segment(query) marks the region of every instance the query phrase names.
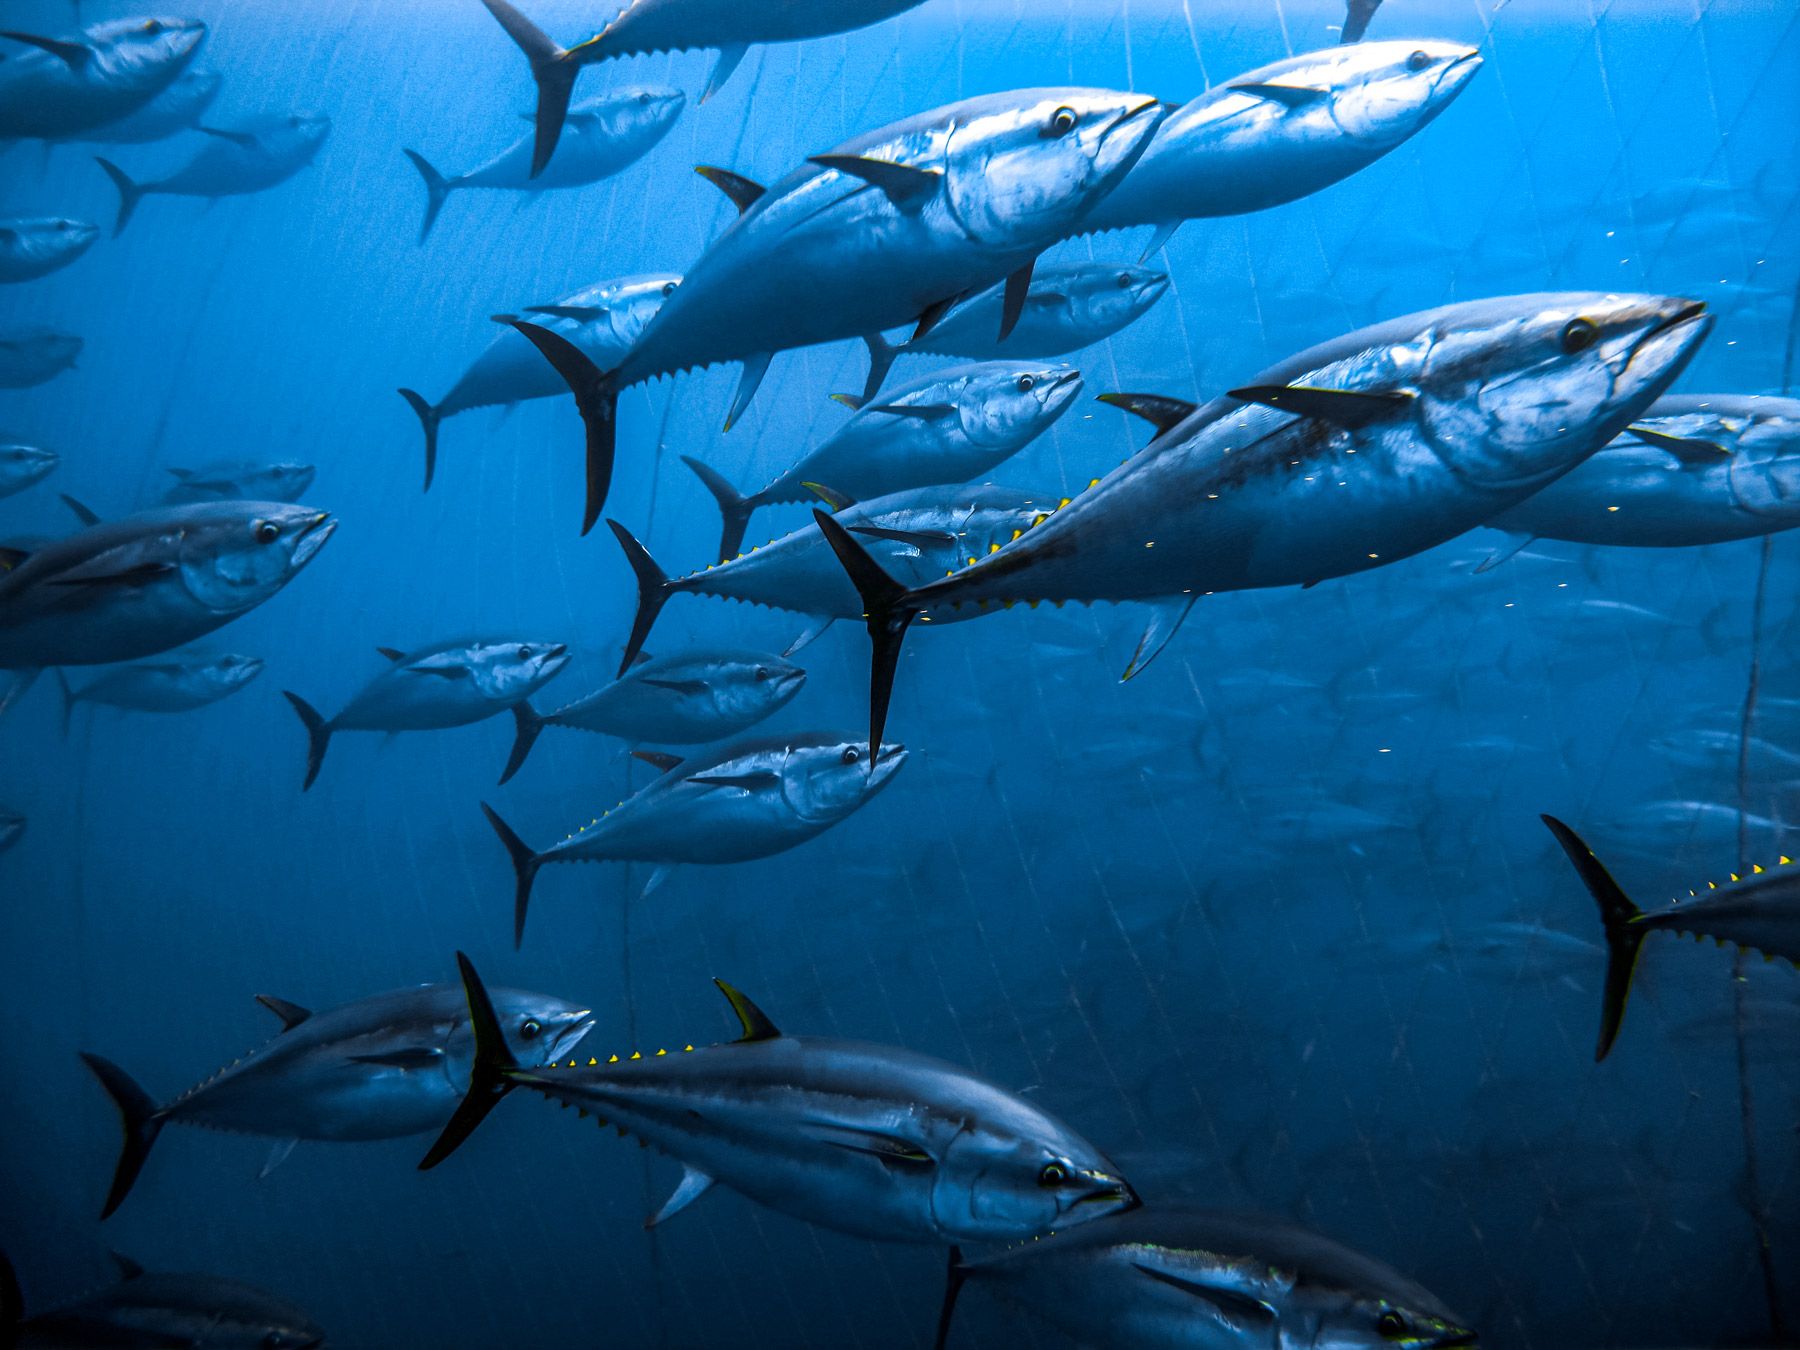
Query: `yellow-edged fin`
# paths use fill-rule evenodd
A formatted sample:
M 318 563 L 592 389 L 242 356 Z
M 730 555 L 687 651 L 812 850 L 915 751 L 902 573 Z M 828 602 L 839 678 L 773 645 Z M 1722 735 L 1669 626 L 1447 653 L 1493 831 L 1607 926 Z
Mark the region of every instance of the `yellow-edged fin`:
M 779 1038 L 781 1033 L 768 1017 L 742 992 L 722 979 L 715 978 L 714 983 L 727 998 L 741 1023 L 742 1034 L 735 1043 L 749 1043 Z

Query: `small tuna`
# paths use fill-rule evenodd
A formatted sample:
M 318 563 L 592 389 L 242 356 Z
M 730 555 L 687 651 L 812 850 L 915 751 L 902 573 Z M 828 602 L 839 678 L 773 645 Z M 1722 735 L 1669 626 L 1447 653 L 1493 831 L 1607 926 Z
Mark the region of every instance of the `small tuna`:
M 1619 1034 L 1643 940 L 1654 931 L 1667 931 L 1715 941 L 1800 966 L 1800 871 L 1783 855 L 1780 869 L 1768 872 L 1758 864 L 1747 877 L 1732 874 L 1728 885 L 1708 883 L 1706 891 L 1658 911 L 1642 912 L 1621 889 L 1585 842 L 1568 825 L 1546 814 L 1540 817 L 1559 843 L 1599 907 L 1609 954 L 1595 1061 L 1605 1060 Z
M 725 864 L 768 858 L 804 843 L 850 816 L 883 789 L 908 758 L 905 746 L 884 743 L 871 766 L 865 748 L 833 732 L 800 732 L 738 742 L 685 760 L 672 755 L 640 754 L 663 770 L 660 776 L 626 800 L 542 851 L 530 847 L 484 802 L 481 807 L 509 855 L 515 874 L 515 945 L 521 944 L 533 884 L 540 869 L 547 864 L 615 861 L 652 863 L 656 869 L 643 890 L 648 895 L 680 863 Z
M 513 1060 L 479 977 L 466 956 L 458 954 L 478 1046 L 469 1094 L 420 1167 L 429 1170 L 449 1156 L 511 1089 L 524 1088 L 612 1124 L 678 1159 L 685 1169 L 680 1185 L 647 1226 L 664 1222 L 720 1183 L 773 1210 L 844 1233 L 878 1240 L 934 1244 L 1020 1240 L 1096 1220 L 1139 1203 L 1115 1166 L 1075 1132 L 1028 1101 L 949 1064 L 894 1047 L 783 1035 L 749 999 L 722 981 L 715 981 L 738 1015 L 743 1035 L 728 1044 L 528 1068 Z
M 644 659 L 611 684 L 546 714 L 538 714 L 525 699 L 512 705 L 517 728 L 513 751 L 500 781 L 503 785 L 519 770 L 544 727 L 561 726 L 618 737 L 636 743 L 688 745 L 709 743 L 741 734 L 791 701 L 805 684 L 806 672 L 779 656 L 753 651 L 700 650 L 654 660 Z
M 60 462 L 60 457 L 56 452 L 36 446 L 13 443 L 0 445 L 0 498 L 8 497 L 20 492 L 40 481 L 56 469 Z
M 0 140 L 28 138 L 60 139 L 98 128 L 139 110 L 170 85 L 190 63 L 208 32 L 201 21 L 167 18 L 135 18 L 110 21 L 91 26 L 74 38 L 62 39 L 9 30 L 0 31 L 0 38 L 38 49 L 9 55 L 0 65 Z
M 197 127 L 213 139 L 185 165 L 166 178 L 146 183 L 136 182 L 109 159 L 95 157 L 120 194 L 120 207 L 113 235 L 121 234 L 143 197 L 153 194 L 187 196 L 211 200 L 260 192 L 285 182 L 313 161 L 330 130 L 330 119 L 322 114 L 297 113 L 242 130 Z
M 443 1127 L 468 1087 L 473 1048 L 462 991 L 454 985 L 427 984 L 371 996 L 318 1013 L 268 995 L 257 998 L 284 1023 L 282 1033 L 164 1105 L 157 1105 L 122 1068 L 95 1054 L 82 1056 L 118 1107 L 124 1127 L 124 1143 L 102 1218 L 110 1216 L 128 1195 L 162 1129 L 170 1123 L 269 1137 L 278 1141 L 264 1174 L 285 1158 L 297 1140 L 351 1141 L 392 1139 Z M 569 1052 L 594 1025 L 588 1010 L 542 994 L 503 989 L 497 992 L 498 1022 L 511 1051 L 541 1065 Z
M 219 701 L 244 688 L 261 673 L 265 663 L 258 657 L 227 654 L 162 662 L 130 664 L 108 671 L 76 689 L 57 670 L 57 676 L 63 696 L 63 731 L 66 736 L 76 703 L 85 702 L 134 711 L 177 713 L 195 710 Z
M 208 465 L 193 469 L 172 467 L 167 471 L 177 482 L 165 494 L 165 501 L 173 504 L 236 499 L 294 502 L 310 488 L 316 475 L 315 466 L 290 462 L 267 464 L 233 462 Z
M 398 732 L 447 729 L 469 725 L 504 712 L 534 694 L 565 667 L 571 657 L 566 644 L 501 640 L 469 641 L 460 639 L 406 652 L 391 648 L 377 649 L 390 665 L 371 681 L 333 718 L 327 719 L 299 695 L 283 690 L 308 732 L 308 755 L 303 790 L 310 789 L 317 777 L 332 734 L 342 731 Z
M 0 333 L 0 388 L 19 389 L 40 385 L 73 368 L 84 344 L 81 337 L 39 327 Z
M 58 218 L 12 219 L 0 220 L 0 283 L 14 283 L 37 279 L 68 266 L 85 253 L 99 235 L 98 227 L 86 222 Z

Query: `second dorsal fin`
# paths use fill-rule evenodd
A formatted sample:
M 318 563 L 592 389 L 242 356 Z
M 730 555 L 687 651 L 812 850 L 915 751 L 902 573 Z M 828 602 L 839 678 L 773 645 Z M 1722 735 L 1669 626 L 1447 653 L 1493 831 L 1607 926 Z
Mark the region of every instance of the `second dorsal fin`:
M 775 1039 L 780 1037 L 781 1033 L 764 1013 L 743 993 L 722 979 L 715 978 L 714 982 L 730 1003 L 742 1026 L 742 1034 L 736 1043 L 748 1043 Z

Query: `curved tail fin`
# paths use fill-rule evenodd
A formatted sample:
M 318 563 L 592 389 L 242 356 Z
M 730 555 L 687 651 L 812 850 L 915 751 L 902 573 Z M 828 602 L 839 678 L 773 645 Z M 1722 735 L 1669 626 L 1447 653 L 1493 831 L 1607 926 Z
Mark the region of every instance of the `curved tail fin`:
M 731 483 L 714 469 L 693 457 L 683 455 L 682 459 L 716 500 L 721 513 L 723 524 L 718 561 L 725 562 L 742 552 L 742 543 L 757 503 L 740 494 Z
M 533 158 L 530 176 L 535 179 L 548 164 L 557 146 L 581 63 L 553 41 L 516 7 L 504 0 L 482 0 L 488 10 L 527 57 L 538 93 Z
M 607 524 L 617 539 L 635 575 L 639 593 L 639 601 L 632 628 L 621 661 L 619 676 L 623 677 L 636 662 L 651 629 L 673 589 L 673 584 L 641 543 L 619 521 L 608 519 Z
M 442 418 L 440 410 L 415 391 L 407 388 L 400 388 L 397 392 L 401 395 L 419 418 L 424 433 L 425 457 L 424 491 L 429 491 L 434 480 L 438 443 L 438 436 Z
M 555 332 L 535 324 L 515 319 L 509 324 L 535 346 L 570 387 L 586 429 L 586 466 L 587 494 L 582 534 L 586 536 L 598 519 L 606 499 L 614 464 L 618 391 L 609 372 L 601 372 L 580 349 Z
M 532 886 L 542 862 L 540 855 L 520 839 L 491 806 L 483 801 L 481 809 L 507 851 L 516 875 L 515 908 L 515 948 L 521 946 Z
M 116 1211 L 129 1193 L 144 1164 L 163 1124 L 157 1105 L 122 1068 L 100 1056 L 84 1052 L 80 1055 L 114 1101 L 122 1119 L 124 1138 L 114 1177 L 101 1217 L 105 1219 Z
M 940 1312 L 934 1345 L 936 1350 L 943 1350 L 946 1345 L 959 1293 L 966 1279 L 962 1255 L 958 1247 L 952 1246 L 949 1252 L 944 1299 Z
M 1595 1058 L 1597 1062 L 1606 1059 L 1619 1033 L 1646 930 L 1632 922 L 1642 914 L 1587 845 L 1570 827 L 1550 815 L 1540 817 L 1556 838 L 1599 907 L 1608 951 L 1608 964 L 1603 995 L 1601 1023 Z
M 60 667 L 52 669 L 61 695 L 61 736 L 66 740 L 70 732 L 72 717 L 78 696 Z
M 458 950 L 457 959 L 468 1004 L 475 1048 L 468 1092 L 443 1131 L 419 1164 L 419 1170 L 431 1170 L 456 1150 L 514 1085 L 509 1078 L 519 1067 L 506 1042 L 487 991 L 467 955 Z
M 898 661 L 907 629 L 917 612 L 908 589 L 888 575 L 851 534 L 829 514 L 816 508 L 812 515 L 860 595 L 872 647 L 871 666 L 869 764 L 874 764 L 882 741 Z
M 293 707 L 305 727 L 308 737 L 307 767 L 302 791 L 309 790 L 318 776 L 332 733 L 328 723 L 317 710 L 295 693 L 283 690 L 283 694 Z
M 96 156 L 95 161 L 107 174 L 120 194 L 120 205 L 112 237 L 117 238 L 122 232 L 145 193 L 146 189 L 134 181 L 115 164 L 103 157 Z
M 454 185 L 441 174 L 421 155 L 410 149 L 402 150 L 422 177 L 428 194 L 427 203 L 418 241 L 422 245 L 426 240 Z
M 872 401 L 879 392 L 900 352 L 900 348 L 890 342 L 880 333 L 865 335 L 864 340 L 870 355 L 870 366 L 863 393 L 856 406 L 860 407 Z
M 515 722 L 515 739 L 506 765 L 498 785 L 505 785 L 521 768 L 546 723 L 546 719 L 535 711 L 527 700 L 521 700 L 511 706 Z

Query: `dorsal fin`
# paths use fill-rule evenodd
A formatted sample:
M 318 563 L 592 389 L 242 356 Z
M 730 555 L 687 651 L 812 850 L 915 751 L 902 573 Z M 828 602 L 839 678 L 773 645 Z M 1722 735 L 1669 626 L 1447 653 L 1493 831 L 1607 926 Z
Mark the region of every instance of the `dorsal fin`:
M 310 1018 L 312 1014 L 310 1010 L 294 1003 L 267 994 L 258 994 L 255 1000 L 275 1014 L 282 1022 L 284 1031 L 292 1029 Z
M 680 756 L 652 750 L 637 749 L 630 752 L 633 757 L 666 773 L 679 767 L 683 761 Z
M 722 979 L 715 978 L 714 983 L 727 998 L 740 1021 L 743 1033 L 736 1043 L 749 1043 L 779 1038 L 781 1033 L 764 1013 L 743 993 Z
M 695 167 L 695 172 L 719 189 L 736 205 L 741 215 L 749 210 L 767 192 L 765 187 L 744 176 L 716 166 L 702 164 Z
M 109 1253 L 118 1269 L 122 1281 L 129 1281 L 141 1277 L 145 1272 L 144 1268 L 132 1258 L 115 1250 Z
M 101 523 L 101 517 L 83 502 L 69 494 L 64 493 L 59 495 L 62 502 L 76 517 L 82 526 L 91 527 Z
M 836 513 L 856 504 L 854 499 L 827 486 L 813 482 L 806 482 L 802 484 Z
M 391 647 L 379 646 L 375 649 L 382 656 L 393 662 L 399 662 L 404 660 L 405 653 Z

